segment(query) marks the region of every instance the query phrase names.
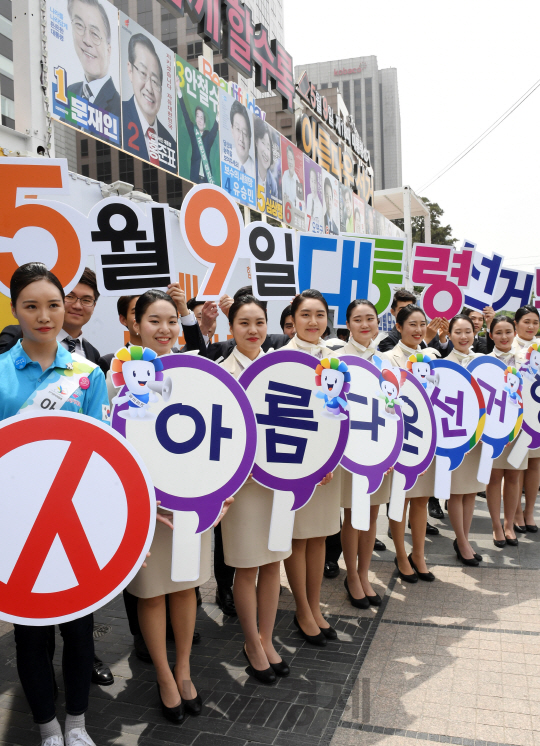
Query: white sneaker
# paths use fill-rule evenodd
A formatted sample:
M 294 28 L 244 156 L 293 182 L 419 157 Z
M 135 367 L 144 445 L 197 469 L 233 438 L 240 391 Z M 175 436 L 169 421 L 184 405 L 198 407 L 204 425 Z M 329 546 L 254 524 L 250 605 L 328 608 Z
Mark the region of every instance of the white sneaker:
M 90 737 L 87 732 L 85 728 L 75 728 L 65 733 L 65 746 L 97 746 L 94 742 Z
M 47 737 L 49 738 L 42 740 L 41 746 L 64 746 L 64 740 L 63 736 L 54 735 L 56 736 Z

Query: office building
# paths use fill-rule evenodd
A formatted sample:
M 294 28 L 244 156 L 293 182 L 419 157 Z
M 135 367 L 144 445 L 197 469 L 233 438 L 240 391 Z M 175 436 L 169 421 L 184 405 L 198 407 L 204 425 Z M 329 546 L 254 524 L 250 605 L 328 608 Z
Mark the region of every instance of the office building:
M 402 186 L 401 132 L 397 70 L 393 68 L 379 69 L 375 55 L 309 64 L 295 65 L 295 74 L 297 81 L 305 70 L 309 79 L 318 89 L 339 88 L 345 105 L 356 124 L 359 133 L 371 156 L 371 162 L 375 176 L 375 189 L 380 190 Z

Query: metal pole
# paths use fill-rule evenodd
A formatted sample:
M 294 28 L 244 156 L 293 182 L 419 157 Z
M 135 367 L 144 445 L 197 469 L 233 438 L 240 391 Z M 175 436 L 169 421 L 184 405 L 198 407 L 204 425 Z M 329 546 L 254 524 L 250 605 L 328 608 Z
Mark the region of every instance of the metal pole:
M 47 70 L 46 34 L 47 8 L 45 0 L 13 0 L 13 46 L 15 109 L 15 124 L 18 131 L 30 137 L 26 142 L 26 149 L 34 157 L 40 154 L 54 157 L 54 151 L 52 123 L 49 112 L 47 77 L 51 72 Z
M 404 274 L 406 281 L 406 286 L 411 287 L 412 285 L 410 279 L 410 272 L 412 257 L 412 235 L 411 212 L 411 200 L 410 187 L 406 186 L 403 189 L 403 201 L 404 227 L 406 236 L 407 264 L 407 270 Z

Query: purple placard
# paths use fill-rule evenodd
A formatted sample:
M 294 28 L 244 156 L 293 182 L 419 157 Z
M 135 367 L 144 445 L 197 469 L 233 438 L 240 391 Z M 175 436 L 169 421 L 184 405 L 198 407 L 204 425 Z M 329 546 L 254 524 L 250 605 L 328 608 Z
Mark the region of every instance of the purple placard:
M 269 473 L 255 463 L 253 467 L 253 478 L 259 483 L 272 490 L 293 492 L 295 497 L 292 509 L 296 511 L 304 506 L 312 496 L 317 485 L 324 477 L 338 466 L 342 457 L 347 443 L 349 431 L 349 418 L 340 421 L 339 436 L 335 447 L 328 459 L 309 475 L 298 479 L 282 478 Z M 278 350 L 264 356 L 253 362 L 240 376 L 239 382 L 247 392 L 250 386 L 258 375 L 272 366 L 288 363 L 295 363 L 304 365 L 313 372 L 313 383 L 312 388 L 315 393 L 315 370 L 321 361 L 306 353 L 298 351 Z
M 367 464 L 354 461 L 344 454 L 340 464 L 349 471 L 353 473 L 367 477 L 369 482 L 367 490 L 368 494 L 373 494 L 380 486 L 386 472 L 395 465 L 401 451 L 403 440 L 403 424 L 401 408 L 396 404 L 396 412 L 400 416 L 397 422 L 396 439 L 391 451 L 389 455 L 381 462 L 377 464 Z M 351 368 L 358 366 L 374 376 L 378 386 L 380 372 L 376 366 L 362 358 L 354 355 L 346 355 L 339 358 Z M 351 389 L 348 395 L 355 394 L 351 384 Z M 358 454 L 365 459 L 365 454 Z
M 405 491 L 412 489 L 419 476 L 428 469 L 432 462 L 435 454 L 437 439 L 436 421 L 431 402 L 426 390 L 411 372 L 407 370 L 407 382 L 410 382 L 418 391 L 421 395 L 429 412 L 431 424 L 431 443 L 427 454 L 425 458 L 415 466 L 407 466 L 403 464 L 398 460 L 394 466 L 395 470 L 399 472 L 405 476 Z M 402 407 L 402 417 L 406 416 Z
M 174 354 L 170 354 L 160 358 L 163 364 L 163 372 L 176 368 L 191 368 L 214 376 L 230 390 L 240 406 L 246 426 L 246 438 L 245 451 L 239 467 L 234 475 L 223 485 L 212 493 L 197 497 L 182 497 L 165 492 L 155 487 L 156 499 L 161 501 L 161 507 L 177 511 L 196 511 L 200 517 L 197 533 L 202 533 L 212 526 L 219 515 L 224 501 L 236 493 L 250 475 L 255 458 L 257 441 L 257 429 L 253 411 L 244 390 L 230 373 L 212 361 L 197 356 Z M 117 414 L 128 407 L 128 402 L 114 409 L 111 426 L 124 437 L 126 437 L 126 421 Z M 193 404 L 197 404 L 203 392 L 196 392 Z M 189 395 L 186 391 L 183 397 L 185 404 Z M 179 487 L 181 484 L 181 475 L 179 475 Z M 121 393 L 128 388 L 123 387 Z

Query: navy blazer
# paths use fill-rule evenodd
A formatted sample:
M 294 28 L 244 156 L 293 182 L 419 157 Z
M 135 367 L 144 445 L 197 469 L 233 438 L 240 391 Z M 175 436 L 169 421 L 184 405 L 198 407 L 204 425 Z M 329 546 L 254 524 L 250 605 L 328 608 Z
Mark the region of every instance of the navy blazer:
M 128 152 L 144 160 L 149 161 L 148 152 L 146 142 L 138 113 L 136 108 L 134 95 L 127 101 L 122 101 L 122 118 L 123 140 L 123 149 Z M 175 166 L 173 167 L 164 162 L 159 165 L 170 172 L 177 173 L 177 155 L 176 142 L 157 118 L 157 136 L 171 143 L 171 146 L 175 153 Z
M 120 98 L 119 94 L 114 85 L 112 78 L 110 76 L 98 93 L 92 105 L 108 112 L 120 118 L 121 113 Z M 83 91 L 84 81 L 80 81 L 68 86 L 67 93 L 83 98 Z
M 335 223 L 331 217 L 329 221 L 328 218 L 325 212 L 324 219 L 324 227 L 325 233 L 334 235 L 338 235 L 339 231 Z

